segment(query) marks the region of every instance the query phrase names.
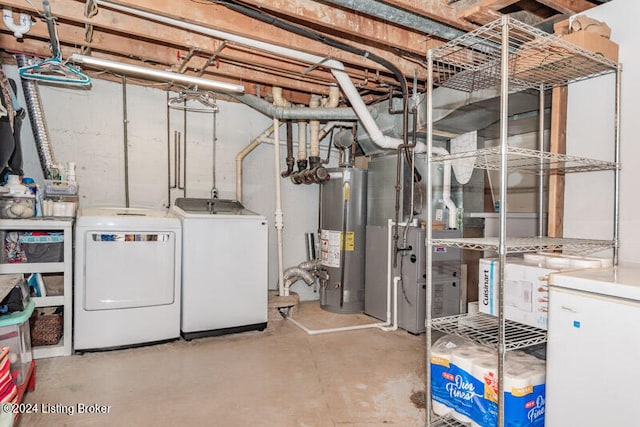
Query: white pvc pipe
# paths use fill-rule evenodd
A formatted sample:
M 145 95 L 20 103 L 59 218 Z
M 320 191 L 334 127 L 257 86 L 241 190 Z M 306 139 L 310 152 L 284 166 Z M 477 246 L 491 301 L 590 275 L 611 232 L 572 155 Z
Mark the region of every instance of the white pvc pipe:
M 451 161 L 445 161 L 443 165 L 443 188 L 442 199 L 449 212 L 448 227 L 453 229 L 457 229 L 457 208 L 451 197 Z M 449 153 L 446 149 L 439 147 L 432 147 L 432 153 L 440 155 L 448 155 Z
M 398 276 L 393 278 L 393 321 L 392 318 L 392 307 L 391 303 L 392 293 L 392 273 L 391 275 L 393 252 L 393 243 L 392 234 L 394 221 L 389 218 L 388 222 L 387 251 L 387 303 L 386 322 L 381 323 L 379 322 L 370 324 L 358 325 L 343 327 L 314 330 L 308 328 L 301 323 L 287 316 L 286 319 L 310 335 L 314 335 L 363 329 L 372 328 L 377 328 L 386 331 L 395 331 L 398 327 L 398 283 L 402 278 Z
M 274 131 L 273 124 L 272 124 L 253 140 L 237 154 L 236 159 L 236 200 L 242 203 L 243 195 L 243 162 L 244 158 L 258 146 L 266 138 Z
M 272 93 L 274 104 L 275 105 L 279 107 L 283 107 L 287 108 L 291 107 L 291 103 L 285 99 L 284 99 L 283 95 L 283 91 L 281 87 L 276 87 L 275 85 L 272 89 Z
M 314 157 L 319 157 L 320 153 L 320 144 L 319 140 L 320 124 L 320 120 L 309 120 L 309 132 L 310 136 L 309 141 L 309 155 L 312 159 Z M 309 106 L 312 109 L 320 107 L 320 101 L 321 99 L 319 95 L 311 95 Z
M 16 25 L 13 17 L 13 13 L 11 9 L 5 8 L 3 10 L 3 21 L 6 27 L 13 32 L 15 37 L 19 39 L 23 37 L 31 28 L 31 19 L 30 15 L 23 13 L 19 13 L 19 25 Z
M 307 160 L 307 143 L 306 136 L 307 122 L 300 120 L 298 123 L 298 152 L 297 157 L 299 161 Z
M 256 40 L 230 33 L 152 13 L 102 0 L 97 0 L 97 4 L 116 10 L 198 33 L 261 50 L 292 59 L 315 65 L 321 65 L 330 69 L 359 119 L 375 144 L 383 148 L 394 149 L 399 145 L 403 143 L 402 139 L 387 137 L 382 134 L 349 76 L 344 70 L 344 64 L 336 60 L 328 60 L 320 56 Z M 425 152 L 426 146 L 422 143 L 418 143 L 415 148 L 416 153 Z
M 341 332 L 365 329 L 376 328 L 386 331 L 393 331 L 397 330 L 397 292 L 398 282 L 400 281 L 400 277 L 396 276 L 393 281 L 393 286 L 395 298 L 394 299 L 396 309 L 394 313 L 393 322 L 389 313 L 387 322 L 381 323 L 380 322 L 376 323 L 333 328 L 322 329 L 314 330 L 307 327 L 290 317 L 286 317 L 287 321 L 292 323 L 310 335 L 317 335 L 321 334 Z
M 274 157 L 276 200 L 275 221 L 275 225 L 277 237 L 278 273 L 278 284 L 279 296 L 289 296 L 289 291 L 284 286 L 284 275 L 283 252 L 283 218 L 281 194 L 280 173 L 280 161 L 279 120 L 276 118 L 273 119 L 274 139 Z

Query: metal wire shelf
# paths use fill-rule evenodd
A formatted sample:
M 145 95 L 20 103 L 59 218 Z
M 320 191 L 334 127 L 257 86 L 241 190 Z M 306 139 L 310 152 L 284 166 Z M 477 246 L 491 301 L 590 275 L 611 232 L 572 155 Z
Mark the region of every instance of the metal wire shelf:
M 436 330 L 446 333 L 452 334 L 471 339 L 475 342 L 484 345 L 492 347 L 497 349 L 499 335 L 498 334 L 498 318 L 493 316 L 481 313 L 470 315 L 465 314 L 431 319 L 431 327 Z M 506 320 L 505 333 L 505 339 L 504 343 L 507 350 L 515 350 L 539 344 L 545 343 L 547 339 L 546 331 L 541 329 L 519 323 L 514 321 Z
M 527 173 L 536 175 L 548 173 L 561 174 L 575 172 L 614 170 L 619 167 L 616 163 L 567 155 L 509 146 L 507 150 L 507 164 L 510 171 Z M 433 156 L 431 161 L 441 163 L 447 161 L 454 161 L 462 159 L 475 157 L 475 168 L 490 170 L 500 170 L 500 147 L 491 147 L 477 150 L 441 156 Z
M 432 417 L 432 421 L 431 426 L 436 427 L 464 427 L 467 425 L 460 422 L 450 417 L 443 417 L 433 414 Z
M 506 253 L 513 253 L 556 250 L 562 249 L 564 253 L 571 254 L 589 254 L 614 247 L 614 242 L 610 240 L 601 240 L 569 238 L 537 237 L 515 237 L 506 239 Z M 432 239 L 431 246 L 446 246 L 464 249 L 479 250 L 498 250 L 499 242 L 499 237 L 487 237 L 483 238 Z
M 507 16 L 507 26 L 509 33 L 509 91 L 519 91 L 527 89 L 538 89 L 542 86 L 546 88 L 565 85 L 571 82 L 587 79 L 616 71 L 619 64 L 601 55 L 588 51 L 561 38 L 544 32 Z M 436 85 L 468 92 L 499 87 L 501 80 L 500 66 L 501 60 L 502 29 L 501 19 L 493 22 L 468 33 L 432 50 Z

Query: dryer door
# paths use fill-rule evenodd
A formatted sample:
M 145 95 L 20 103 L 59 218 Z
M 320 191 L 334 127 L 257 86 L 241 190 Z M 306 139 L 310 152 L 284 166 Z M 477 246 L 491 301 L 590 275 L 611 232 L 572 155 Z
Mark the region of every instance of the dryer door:
M 177 278 L 175 272 L 176 237 L 173 231 L 148 232 L 126 231 L 119 232 L 111 231 L 87 231 L 85 236 L 84 297 L 83 305 L 86 310 L 102 310 L 165 305 L 174 303 Z

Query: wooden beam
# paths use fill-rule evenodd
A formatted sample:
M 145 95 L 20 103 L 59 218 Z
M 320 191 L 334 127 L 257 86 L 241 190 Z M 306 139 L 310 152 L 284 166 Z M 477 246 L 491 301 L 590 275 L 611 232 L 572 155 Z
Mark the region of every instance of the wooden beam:
M 459 18 L 456 7 L 448 5 L 446 1 L 405 0 L 386 0 L 385 3 L 407 10 L 452 27 L 467 31 L 471 31 L 477 27 Z
M 246 1 L 264 10 L 293 18 L 297 21 L 302 20 L 320 28 L 322 32 L 330 34 L 335 38 L 358 40 L 361 44 L 364 40 L 375 44 L 395 47 L 419 54 L 424 54 L 427 39 L 431 37 L 426 33 L 407 29 L 388 22 L 384 22 L 347 10 L 339 10 L 311 0 L 248 0 Z
M 120 13 L 101 7 L 97 15 L 90 19 L 85 17 L 83 11 L 85 1 L 50 0 L 53 14 L 59 19 L 59 26 L 68 21 L 80 24 L 91 24 L 106 31 L 117 32 L 127 35 L 130 39 L 124 43 L 123 48 L 135 45 L 140 39 L 153 40 L 158 43 L 176 46 L 180 45 L 186 50 L 192 47 L 213 52 L 221 41 L 211 37 Z M 249 28 L 251 32 L 264 35 L 265 27 L 269 29 L 272 39 L 266 41 L 276 44 L 287 40 L 290 47 L 323 56 L 330 56 L 344 63 L 349 74 L 356 67 L 360 69 L 367 69 L 372 72 L 388 72 L 383 67 L 357 55 L 331 48 L 321 43 L 294 36 L 290 33 L 265 24 L 260 26 L 255 21 L 232 12 L 223 7 L 211 4 L 204 5 L 188 2 L 199 7 L 214 6 L 219 9 L 212 9 L 205 13 L 202 9 L 203 16 L 216 16 L 218 20 L 212 26 L 228 32 L 237 33 L 238 28 Z M 415 63 L 396 56 L 388 52 L 383 53 L 407 75 L 411 75 L 416 67 Z M 24 0 L 0 0 L 0 5 L 30 13 L 32 17 L 37 18 L 32 9 L 25 9 Z M 235 15 L 229 21 L 238 23 L 237 27 L 232 25 L 225 21 L 225 16 L 231 13 Z M 200 24 L 211 27 L 210 20 L 201 18 Z M 218 21 L 225 22 L 227 27 L 217 26 Z M 35 19 L 40 21 L 34 25 L 45 25 L 41 20 Z M 254 50 L 252 54 L 263 54 Z M 374 49 L 369 49 L 374 53 L 379 53 Z
M 245 34 L 250 38 L 318 55 L 324 57 L 329 56 L 347 64 L 372 70 L 385 71 L 382 67 L 362 56 L 351 54 L 305 37 L 301 37 L 268 24 L 260 22 L 230 10 L 222 6 L 211 3 L 189 2 L 170 0 L 114 0 L 113 3 L 159 14 L 170 18 L 205 26 L 236 34 Z M 406 60 L 395 54 L 383 49 L 368 46 L 362 48 L 387 60 L 393 62 L 406 76 L 412 76 L 417 66 L 414 62 Z M 156 31 L 147 34 L 160 36 L 162 31 L 172 27 L 160 26 L 155 22 Z M 131 19 L 129 15 L 116 14 L 119 20 L 124 17 Z M 108 9 L 102 7 L 99 14 Z M 148 24 L 155 24 L 148 20 Z
M 543 4 L 561 13 L 572 14 L 582 12 L 591 8 L 595 7 L 595 4 L 590 2 L 586 0 L 537 0 L 538 2 Z
M 550 134 L 550 152 L 561 154 L 566 154 L 566 140 L 567 106 L 568 88 L 565 86 L 553 88 L 552 93 L 551 127 Z M 549 178 L 548 224 L 548 237 L 563 237 L 564 192 L 565 181 L 564 175 L 552 174 Z

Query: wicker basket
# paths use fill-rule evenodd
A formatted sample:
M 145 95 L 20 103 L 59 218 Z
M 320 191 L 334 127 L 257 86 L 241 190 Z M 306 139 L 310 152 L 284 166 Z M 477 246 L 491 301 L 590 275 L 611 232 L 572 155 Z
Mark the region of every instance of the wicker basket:
M 58 343 L 63 333 L 63 313 L 44 314 L 36 310 L 30 319 L 31 339 L 32 346 L 53 345 Z

